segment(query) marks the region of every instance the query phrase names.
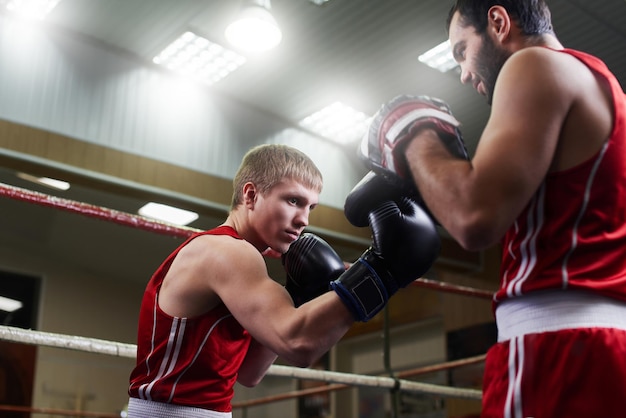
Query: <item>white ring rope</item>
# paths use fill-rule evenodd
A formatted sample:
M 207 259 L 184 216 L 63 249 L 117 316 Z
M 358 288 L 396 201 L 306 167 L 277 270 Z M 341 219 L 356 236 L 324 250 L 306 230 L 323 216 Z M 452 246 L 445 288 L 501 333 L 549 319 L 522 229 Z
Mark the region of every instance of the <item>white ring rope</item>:
M 389 389 L 397 389 L 402 391 L 422 393 L 444 397 L 456 398 L 473 399 L 479 400 L 483 397 L 480 390 L 460 388 L 431 384 L 387 377 L 381 377 L 320 370 L 302 369 L 293 367 L 278 365 L 272 365 L 270 369 L 271 375 L 321 381 L 333 383 L 338 383 L 349 384 L 354 386 L 375 387 Z
M 482 394 L 481 390 L 443 386 L 387 377 L 380 377 L 294 367 L 278 365 L 272 365 L 268 371 L 268 375 L 346 384 L 354 386 L 362 386 L 401 390 L 402 391 L 428 394 L 443 397 L 481 400 Z M 136 345 L 91 338 L 30 330 L 0 325 L 0 339 L 14 342 L 81 351 L 127 358 L 136 358 Z
M 136 359 L 136 345 L 91 338 L 38 331 L 30 330 L 7 326 L 0 326 L 0 339 L 8 341 L 23 343 L 31 345 L 40 345 L 50 347 L 61 348 L 86 352 L 110 355 L 112 356 L 130 358 Z

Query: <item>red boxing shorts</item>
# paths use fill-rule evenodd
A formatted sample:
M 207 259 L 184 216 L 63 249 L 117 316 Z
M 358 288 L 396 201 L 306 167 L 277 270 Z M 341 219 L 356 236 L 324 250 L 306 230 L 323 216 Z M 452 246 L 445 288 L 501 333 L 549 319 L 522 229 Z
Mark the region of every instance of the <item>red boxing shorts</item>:
M 626 401 L 626 305 L 621 302 L 578 291 L 549 291 L 503 303 L 496 313 L 500 335 L 499 342 L 489 350 L 486 361 L 483 388 L 482 418 L 574 418 L 617 417 L 624 416 Z

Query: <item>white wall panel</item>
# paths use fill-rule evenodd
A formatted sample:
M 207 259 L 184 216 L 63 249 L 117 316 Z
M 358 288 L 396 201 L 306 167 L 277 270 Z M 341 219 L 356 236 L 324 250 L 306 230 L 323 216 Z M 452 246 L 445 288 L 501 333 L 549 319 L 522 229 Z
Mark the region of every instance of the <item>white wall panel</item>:
M 293 145 L 310 155 L 319 166 L 326 180 L 320 203 L 342 208 L 345 196 L 363 173 L 363 169 L 339 147 L 301 131 L 267 114 L 215 94 L 207 86 L 185 81 L 125 53 L 83 39 L 30 24 L 18 23 L 0 15 L 0 118 L 69 136 L 81 140 L 171 163 L 221 177 L 232 178 L 243 155 L 252 145 L 269 142 Z

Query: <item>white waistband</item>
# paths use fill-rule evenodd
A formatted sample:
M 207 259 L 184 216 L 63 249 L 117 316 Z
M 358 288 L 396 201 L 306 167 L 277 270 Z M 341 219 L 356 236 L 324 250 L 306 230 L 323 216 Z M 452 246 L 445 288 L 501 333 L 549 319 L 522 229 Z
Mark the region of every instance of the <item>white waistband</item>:
M 135 398 L 129 398 L 127 418 L 232 418 L 232 413 L 228 412 L 217 412 L 200 408 L 177 405 L 151 401 Z
M 603 328 L 614 328 L 626 330 L 626 303 L 589 292 L 572 290 L 557 290 L 553 291 L 545 291 L 505 300 L 496 308 L 496 318 L 499 342 L 528 334 L 562 330 L 564 329 L 598 327 Z

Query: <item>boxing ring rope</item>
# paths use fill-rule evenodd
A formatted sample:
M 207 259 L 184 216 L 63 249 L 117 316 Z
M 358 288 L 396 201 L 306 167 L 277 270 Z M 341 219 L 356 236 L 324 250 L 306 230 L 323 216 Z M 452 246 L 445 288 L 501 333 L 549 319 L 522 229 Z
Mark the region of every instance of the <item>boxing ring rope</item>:
M 233 408 L 242 408 L 297 397 L 343 389 L 354 386 L 375 387 L 397 391 L 415 392 L 448 398 L 480 400 L 482 396 L 481 390 L 445 386 L 405 380 L 415 375 L 458 367 L 484 361 L 484 355 L 396 373 L 393 377 L 360 375 L 322 370 L 304 369 L 273 364 L 268 371 L 267 375 L 326 382 L 331 384 L 321 387 L 291 392 L 255 400 L 233 403 Z M 53 208 L 144 230 L 180 238 L 186 238 L 201 230 L 173 225 L 136 215 L 45 194 L 0 183 L 0 195 L 16 200 Z M 0 339 L 20 343 L 74 350 L 134 359 L 136 355 L 136 345 L 84 337 L 29 330 L 0 325 Z M 491 299 L 494 292 L 422 278 L 414 280 L 414 285 L 440 291 L 487 299 Z M 82 416 L 93 416 L 108 417 L 112 415 L 81 412 Z M 36 414 L 35 407 L 28 410 Z M 0 406 L 1 410 L 12 407 Z
M 186 238 L 201 230 L 189 227 L 173 225 L 141 216 L 72 200 L 49 195 L 9 185 L 4 183 L 0 183 L 0 195 L 16 200 L 53 208 L 119 224 L 174 237 Z M 494 292 L 423 278 L 417 278 L 413 283 L 413 285 L 440 291 L 487 299 L 492 299 Z
M 482 395 L 480 390 L 451 387 L 411 381 L 403 379 L 373 376 L 293 367 L 273 364 L 269 369 L 267 375 L 336 383 L 354 386 L 374 387 L 429 394 L 444 397 L 480 400 Z M 136 359 L 136 345 L 105 340 L 23 329 L 9 326 L 0 325 L 0 339 L 13 342 L 73 350 L 133 359 Z M 403 375 L 409 377 L 408 371 Z
M 33 414 L 55 415 L 70 416 L 85 418 L 120 418 L 120 414 L 101 413 L 97 412 L 77 411 L 59 409 L 30 407 L 11 405 L 0 405 L 0 411 L 17 412 L 21 412 Z
M 185 238 L 200 230 L 182 226 L 176 226 L 144 217 L 80 202 L 72 200 L 49 195 L 5 184 L 0 182 L 0 196 L 4 196 L 16 200 L 35 204 L 69 212 L 77 213 L 89 217 L 109 221 L 122 225 L 171 236 Z
M 233 403 L 233 408 L 240 408 L 259 405 L 279 401 L 319 394 L 327 393 L 349 388 L 353 387 L 347 384 L 341 384 L 336 383 L 328 385 L 312 388 L 298 390 L 276 395 L 272 395 L 262 398 L 243 401 Z M 395 378 L 406 378 L 441 371 L 449 370 L 455 368 L 474 364 L 481 363 L 485 360 L 486 354 L 477 356 L 431 365 L 395 373 Z
M 435 280 L 424 278 L 418 278 L 411 284 L 424 288 L 428 288 L 443 292 L 459 294 L 460 295 L 470 296 L 485 299 L 492 300 L 494 293 L 491 291 L 453 284 Z

